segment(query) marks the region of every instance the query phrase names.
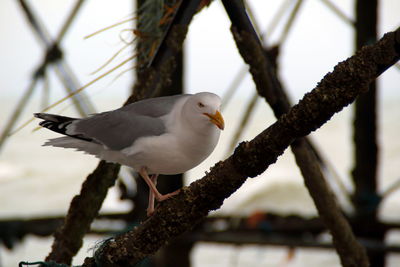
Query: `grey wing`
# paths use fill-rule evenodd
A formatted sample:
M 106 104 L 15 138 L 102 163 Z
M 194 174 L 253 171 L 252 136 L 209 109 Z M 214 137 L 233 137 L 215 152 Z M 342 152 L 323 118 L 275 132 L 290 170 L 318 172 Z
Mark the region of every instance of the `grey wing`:
M 140 137 L 151 136 L 158 136 L 165 133 L 165 126 L 163 121 L 159 118 L 155 118 L 147 116 L 133 114 L 122 110 L 117 110 L 109 112 L 101 113 L 88 118 L 82 119 L 71 124 L 71 131 L 76 134 L 92 139 L 96 142 L 100 143 L 113 150 L 120 150 L 130 146 L 134 143 L 134 141 Z
M 125 111 L 136 114 L 141 115 L 152 117 L 160 117 L 165 115 L 169 113 L 172 109 L 174 105 L 177 101 L 187 97 L 192 96 L 189 94 L 183 94 L 179 95 L 168 96 L 155 98 L 147 99 L 130 104 L 123 107 L 119 109 Z
M 191 95 L 176 95 L 172 96 L 168 96 L 142 100 L 113 111 L 97 114 L 91 117 L 79 120 L 75 122 L 70 126 L 73 134 L 86 137 L 104 145 L 113 150 L 119 150 L 127 147 L 133 144 L 136 139 L 147 136 L 159 136 L 166 132 L 166 128 L 161 117 L 169 113 L 177 101 L 190 96 Z

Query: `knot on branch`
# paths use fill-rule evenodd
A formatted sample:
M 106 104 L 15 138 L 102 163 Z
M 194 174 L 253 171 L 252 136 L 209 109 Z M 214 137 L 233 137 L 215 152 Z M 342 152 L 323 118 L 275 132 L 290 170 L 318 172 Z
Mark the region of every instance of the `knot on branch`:
M 46 69 L 48 65 L 54 63 L 59 60 L 62 59 L 63 55 L 63 53 L 60 49 L 57 43 L 54 43 L 52 46 L 48 47 L 46 53 L 44 62 L 40 65 L 34 73 L 33 76 L 35 78 L 42 78 L 44 77 L 46 73 Z
M 53 63 L 63 58 L 63 53 L 60 49 L 57 43 L 54 43 L 52 46 L 47 49 L 46 54 L 45 61 L 48 63 Z

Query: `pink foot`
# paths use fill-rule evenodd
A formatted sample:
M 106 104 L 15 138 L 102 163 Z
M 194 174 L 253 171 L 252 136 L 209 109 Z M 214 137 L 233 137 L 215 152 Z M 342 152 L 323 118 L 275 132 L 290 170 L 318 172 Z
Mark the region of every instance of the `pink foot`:
M 175 191 L 174 192 L 162 195 L 161 194 L 157 196 L 156 197 L 157 201 L 160 202 L 164 201 L 180 193 L 180 189 L 179 189 Z M 149 206 L 147 210 L 147 216 L 149 217 L 153 215 L 155 211 L 154 206 Z
M 149 217 L 153 215 L 155 210 L 154 211 L 154 207 L 153 209 L 147 209 L 147 216 Z
M 156 196 L 157 201 L 161 202 L 170 198 L 180 193 L 180 189 L 179 189 L 175 191 L 174 192 L 162 195 L 161 194 Z

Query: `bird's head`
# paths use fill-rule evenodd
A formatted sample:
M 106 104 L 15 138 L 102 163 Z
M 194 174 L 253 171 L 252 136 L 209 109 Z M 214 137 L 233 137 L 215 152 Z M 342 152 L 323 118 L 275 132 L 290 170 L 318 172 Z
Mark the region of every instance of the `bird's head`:
M 203 93 L 198 93 L 191 96 L 188 102 L 191 108 L 198 116 L 197 117 L 202 121 L 210 122 L 221 130 L 223 130 L 225 126 L 224 120 L 220 112 L 221 99 L 215 94 L 207 92 L 201 92 Z

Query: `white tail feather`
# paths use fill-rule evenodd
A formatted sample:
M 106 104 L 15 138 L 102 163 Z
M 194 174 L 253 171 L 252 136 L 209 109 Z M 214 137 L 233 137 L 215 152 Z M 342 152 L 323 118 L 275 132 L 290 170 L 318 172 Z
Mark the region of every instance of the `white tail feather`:
M 103 147 L 103 146 L 96 143 L 89 142 L 71 137 L 66 136 L 64 137 L 54 138 L 49 140 L 42 145 L 45 146 L 49 146 L 65 148 L 70 148 L 78 150 L 83 152 L 87 154 L 93 155 L 98 158 L 109 162 L 122 164 L 125 165 L 130 166 L 129 162 L 124 154 L 119 151 L 110 150 Z

